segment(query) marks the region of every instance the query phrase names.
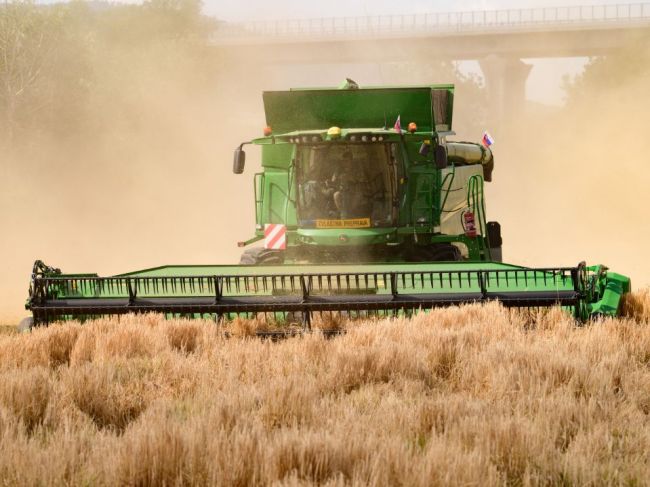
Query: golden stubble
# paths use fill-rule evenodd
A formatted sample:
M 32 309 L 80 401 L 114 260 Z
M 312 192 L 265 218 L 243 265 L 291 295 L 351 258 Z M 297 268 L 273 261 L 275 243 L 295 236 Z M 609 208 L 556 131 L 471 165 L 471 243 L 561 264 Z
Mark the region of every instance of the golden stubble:
M 273 342 L 235 333 L 245 323 L 170 320 L 154 315 L 116 317 L 79 324 L 73 322 L 34 330 L 27 334 L 0 337 L 0 475 L 7 483 L 126 485 L 228 484 L 251 485 L 282 483 L 457 485 L 643 483 L 650 473 L 650 436 L 645 426 L 650 409 L 648 292 L 633 294 L 627 300 L 628 318 L 599 320 L 581 328 L 559 309 L 541 313 L 511 312 L 495 304 L 436 310 L 412 317 L 337 324 L 347 329 L 347 334 L 329 339 L 317 334 Z M 250 321 L 247 329 L 268 329 L 268 322 Z

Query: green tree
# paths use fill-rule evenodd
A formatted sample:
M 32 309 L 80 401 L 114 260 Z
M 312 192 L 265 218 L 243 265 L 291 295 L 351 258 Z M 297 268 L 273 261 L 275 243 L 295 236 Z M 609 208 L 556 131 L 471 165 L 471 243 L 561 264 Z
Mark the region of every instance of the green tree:
M 56 48 L 62 34 L 60 9 L 39 7 L 30 1 L 22 2 L 5 2 L 0 7 L 0 124 L 5 137 L 12 138 L 16 130 L 48 108 L 51 98 L 52 86 L 48 75 L 56 64 Z
M 591 103 L 596 93 L 606 94 L 619 100 L 640 102 L 639 93 L 631 89 L 632 85 L 650 87 L 650 28 L 646 31 L 630 38 L 628 43 L 625 47 L 605 55 L 591 58 L 583 73 L 575 78 L 564 80 L 564 88 L 567 94 L 567 102 L 569 106 L 578 103 L 586 102 Z
M 29 140 L 42 133 L 56 136 L 79 135 L 105 130 L 115 116 L 126 113 L 123 103 L 137 96 L 136 85 L 171 78 L 178 79 L 182 77 L 178 72 L 183 69 L 196 72 L 196 66 L 187 66 L 192 62 L 198 62 L 208 45 L 207 40 L 216 22 L 202 15 L 200 0 L 152 0 L 141 5 L 75 2 L 51 5 L 38 5 L 30 0 L 13 2 L 6 1 L 0 5 L 0 138 L 11 141 L 20 132 Z M 129 117 L 139 110 L 130 110 Z

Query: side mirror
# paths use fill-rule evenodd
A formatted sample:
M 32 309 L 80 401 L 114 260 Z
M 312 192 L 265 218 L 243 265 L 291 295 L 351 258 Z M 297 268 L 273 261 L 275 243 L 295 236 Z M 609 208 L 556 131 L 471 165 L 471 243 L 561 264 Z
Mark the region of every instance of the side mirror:
M 445 169 L 448 165 L 448 160 L 447 151 L 445 147 L 441 145 L 436 145 L 434 154 L 435 164 L 438 169 Z
M 246 156 L 245 152 L 241 146 L 236 149 L 234 153 L 233 168 L 233 174 L 242 174 L 244 170 Z

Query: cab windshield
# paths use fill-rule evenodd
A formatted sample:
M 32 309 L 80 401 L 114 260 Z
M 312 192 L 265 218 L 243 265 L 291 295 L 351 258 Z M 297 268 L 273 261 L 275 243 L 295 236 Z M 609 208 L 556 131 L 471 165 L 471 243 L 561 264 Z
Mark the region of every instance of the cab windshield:
M 396 144 L 325 144 L 299 147 L 296 164 L 296 174 L 298 189 L 298 218 L 301 226 L 330 227 L 338 227 L 345 221 L 345 225 L 350 227 L 391 226 L 394 221 L 394 213 L 393 202 L 396 189 Z

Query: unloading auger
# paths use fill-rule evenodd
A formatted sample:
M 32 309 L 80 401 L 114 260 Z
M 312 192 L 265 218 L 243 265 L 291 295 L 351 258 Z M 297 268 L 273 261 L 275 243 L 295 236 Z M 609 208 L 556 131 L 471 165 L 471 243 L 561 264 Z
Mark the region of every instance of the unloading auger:
M 486 220 L 483 184 L 491 181 L 494 159 L 487 135 L 483 144 L 449 141 L 452 132 L 453 85 L 398 88 L 361 88 L 349 80 L 337 89 L 300 89 L 263 93 L 267 124 L 263 137 L 241 144 L 235 151 L 233 170 L 237 174 L 244 172 L 246 143 L 262 146 L 262 171 L 254 175 L 256 226 L 254 237 L 238 244 L 243 248 L 259 241 L 264 244 L 245 251 L 239 265 L 165 266 L 107 277 L 90 274 L 66 274 L 37 260 L 34 265 L 27 304 L 35 324 L 116 314 L 154 312 L 175 316 L 223 318 L 269 314 L 278 319 L 298 320 L 308 327 L 315 314 L 342 313 L 349 317 L 409 313 L 422 309 L 496 300 L 508 307 L 537 307 L 562 306 L 583 322 L 593 316 L 618 315 L 622 295 L 630 290 L 630 279 L 604 267 L 579 264 L 574 267 L 529 268 L 503 263 L 500 223 Z

